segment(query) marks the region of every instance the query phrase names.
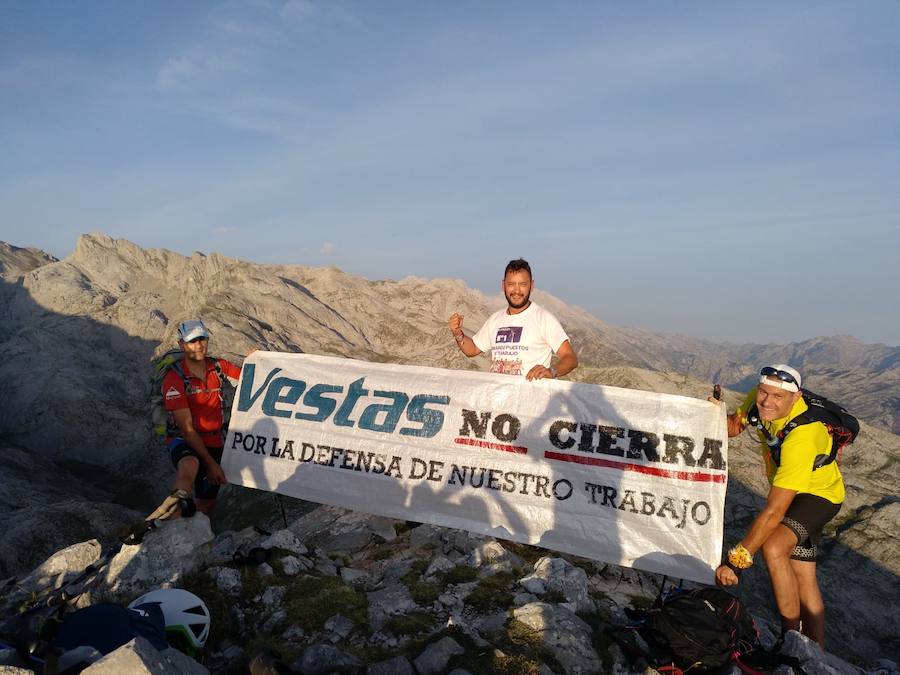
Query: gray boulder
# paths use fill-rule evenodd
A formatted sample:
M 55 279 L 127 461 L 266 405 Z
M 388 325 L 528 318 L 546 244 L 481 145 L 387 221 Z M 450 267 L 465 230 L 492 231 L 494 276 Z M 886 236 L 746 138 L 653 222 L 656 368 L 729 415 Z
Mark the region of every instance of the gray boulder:
M 182 577 L 204 563 L 209 549 L 206 545 L 214 539 L 208 517 L 199 513 L 192 517 L 166 521 L 159 528 L 148 533 L 141 544 L 125 546 L 111 559 L 98 598 L 128 601 L 149 590 L 169 584 L 175 584 Z
M 191 658 L 174 649 L 169 649 L 159 652 L 144 637 L 135 639 L 112 652 L 82 671 L 86 675 L 209 675 L 209 671 Z
M 600 659 L 591 642 L 592 631 L 589 625 L 568 609 L 562 606 L 536 602 L 512 610 L 513 619 L 520 622 L 533 631 L 534 638 L 564 667 L 566 673 L 577 675 L 598 672 L 601 668 Z
M 546 556 L 537 561 L 531 574 L 522 578 L 519 582 L 530 592 L 541 595 L 541 585 L 546 590 L 559 591 L 566 599 L 566 603 L 572 611 L 579 613 L 586 613 L 591 612 L 596 608 L 588 593 L 587 575 L 584 570 L 571 564 L 566 559 Z
M 401 655 L 369 666 L 367 670 L 367 675 L 414 675 L 415 671 L 407 658 Z
M 70 582 L 101 558 L 102 548 L 96 538 L 91 540 L 74 544 L 58 551 L 37 567 L 19 583 L 21 589 L 27 593 L 37 593 L 49 589 L 58 589 Z
M 450 637 L 445 637 L 437 642 L 430 644 L 414 661 L 415 668 L 420 675 L 429 675 L 443 671 L 452 657 L 465 652 L 464 648 Z
M 291 530 L 287 529 L 282 529 L 272 534 L 263 541 L 260 545 L 264 549 L 278 548 L 286 550 L 301 556 L 306 555 L 308 551 L 307 547 L 303 544 Z
M 416 608 L 416 604 L 410 595 L 409 589 L 404 584 L 396 584 L 386 588 L 368 593 L 368 604 L 369 622 L 373 631 L 381 630 L 391 616 L 403 614 Z
M 305 650 L 301 658 L 290 666 L 304 675 L 323 675 L 333 673 L 362 673 L 363 663 L 357 658 L 330 645 L 318 644 L 310 647 Z

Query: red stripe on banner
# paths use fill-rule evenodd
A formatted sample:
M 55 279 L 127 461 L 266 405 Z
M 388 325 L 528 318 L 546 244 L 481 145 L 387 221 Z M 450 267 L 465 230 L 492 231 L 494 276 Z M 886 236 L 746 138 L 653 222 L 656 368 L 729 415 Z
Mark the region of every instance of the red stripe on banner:
M 482 441 L 475 439 L 461 437 L 457 437 L 454 442 L 458 444 L 467 445 L 497 450 L 519 454 L 526 454 L 528 449 L 523 446 L 518 446 Z
M 676 471 L 655 467 L 580 456 L 560 453 L 552 451 L 544 451 L 545 458 L 594 466 L 618 469 L 624 471 L 632 471 L 657 476 L 699 482 L 708 482 L 723 483 L 727 480 L 725 474 L 711 474 L 699 472 Z

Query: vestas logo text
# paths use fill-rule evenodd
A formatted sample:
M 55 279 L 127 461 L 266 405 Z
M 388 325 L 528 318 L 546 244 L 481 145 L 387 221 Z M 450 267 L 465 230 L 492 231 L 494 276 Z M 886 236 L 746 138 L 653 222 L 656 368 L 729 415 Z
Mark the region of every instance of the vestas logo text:
M 428 438 L 435 436 L 444 425 L 444 411 L 433 406 L 446 406 L 451 399 L 447 396 L 420 394 L 412 396 L 404 392 L 381 390 L 370 391 L 364 387 L 364 378 L 359 378 L 346 387 L 339 385 L 320 383 L 307 387 L 306 381 L 285 377 L 274 377 L 283 369 L 277 368 L 269 372 L 261 384 L 255 385 L 255 364 L 246 364 L 243 369 L 240 389 L 238 393 L 238 410 L 246 413 L 262 396 L 261 411 L 267 416 L 299 419 L 315 422 L 323 422 L 333 415 L 332 423 L 341 427 L 358 427 L 366 430 L 387 433 L 395 432 L 405 412 L 405 421 L 412 424 L 399 428 L 400 435 Z M 355 416 L 358 402 L 371 396 L 383 400 L 369 403 Z

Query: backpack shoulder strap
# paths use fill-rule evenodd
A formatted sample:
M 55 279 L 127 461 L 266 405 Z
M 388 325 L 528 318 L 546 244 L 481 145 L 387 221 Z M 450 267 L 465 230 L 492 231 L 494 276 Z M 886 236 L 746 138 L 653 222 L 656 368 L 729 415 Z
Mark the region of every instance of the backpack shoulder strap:
M 226 405 L 224 393 L 224 387 L 228 386 L 230 383 L 227 379 L 219 363 L 219 359 L 215 357 L 211 357 L 207 357 L 208 362 L 211 361 L 219 381 L 219 393 L 220 407 L 222 411 L 224 420 L 226 412 Z
M 817 455 L 814 461 L 813 471 L 839 459 L 843 447 L 853 442 L 858 434 L 859 430 L 859 421 L 844 408 L 824 397 L 819 396 L 808 390 L 802 389 L 803 398 L 807 405 L 808 409 L 788 422 L 779 434 L 779 438 L 783 440 L 788 433 L 797 427 L 816 422 L 822 423 L 826 428 L 831 438 L 831 446 L 828 453 Z
M 180 358 L 168 367 L 168 370 L 174 370 L 181 378 L 184 384 L 186 394 L 191 394 L 191 388 L 189 376 L 182 367 L 181 360 Z
M 167 352 L 156 360 L 153 373 L 151 380 L 156 388 L 160 386 L 169 371 L 174 371 L 181 379 L 184 385 L 186 393 L 190 393 L 190 382 L 189 377 L 182 367 L 182 360 L 184 356 L 184 352 L 178 349 L 174 349 Z
M 801 389 L 803 399 L 807 406 L 807 410 L 791 419 L 779 433 L 782 438 L 796 427 L 816 422 L 821 422 L 828 427 L 838 426 L 842 426 L 842 421 L 840 416 L 834 411 L 825 405 L 827 400 L 805 389 Z

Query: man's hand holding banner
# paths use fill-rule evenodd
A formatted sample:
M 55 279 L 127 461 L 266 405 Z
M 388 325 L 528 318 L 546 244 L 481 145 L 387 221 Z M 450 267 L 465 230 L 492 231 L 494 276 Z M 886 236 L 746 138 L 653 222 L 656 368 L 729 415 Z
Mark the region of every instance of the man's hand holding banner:
M 512 376 L 365 362 L 312 355 L 256 352 L 246 359 L 235 399 L 222 465 L 231 483 L 394 518 L 416 520 L 540 546 L 617 564 L 709 583 L 720 560 L 727 471 L 727 440 L 724 415 L 719 405 L 680 396 L 552 380 L 529 382 Z

